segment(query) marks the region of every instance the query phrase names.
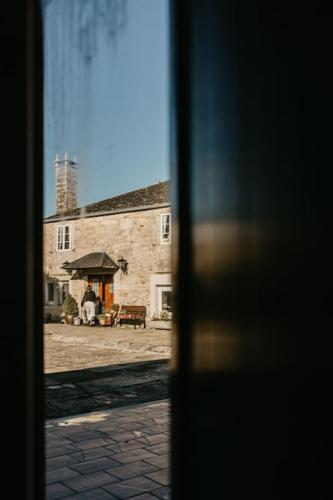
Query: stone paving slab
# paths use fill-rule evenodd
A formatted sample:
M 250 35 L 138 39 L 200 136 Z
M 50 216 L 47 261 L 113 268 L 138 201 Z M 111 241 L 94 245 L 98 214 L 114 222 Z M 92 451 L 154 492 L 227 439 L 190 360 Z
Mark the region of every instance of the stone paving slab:
M 45 374 L 45 397 L 47 418 L 55 418 L 102 410 L 165 399 L 169 398 L 169 360 L 163 359 L 126 364 L 110 365 L 101 369 L 91 368 L 53 373 Z M 135 424 L 138 432 L 145 423 L 144 418 L 134 419 L 129 413 L 126 418 L 118 419 L 117 424 L 113 423 L 114 429 L 109 429 L 119 434 L 119 439 L 122 440 L 122 434 L 128 430 L 132 431 Z M 151 432 L 156 435 L 155 420 L 151 425 Z M 92 435 L 96 439 L 103 437 L 97 433 Z M 56 445 L 60 447 L 66 446 L 66 441 Z M 158 423 L 163 425 L 163 419 Z M 153 411 L 151 416 L 155 416 Z
M 50 373 L 63 372 L 67 370 L 75 370 L 95 367 L 102 370 L 104 366 L 135 362 L 170 358 L 171 352 L 171 330 L 152 330 L 130 327 L 100 327 L 76 326 L 57 323 L 44 324 L 44 373 Z
M 170 420 L 170 404 L 168 399 L 158 401 L 72 416 L 65 418 L 47 420 L 45 426 L 46 437 L 47 471 L 47 500 L 73 499 L 78 500 L 116 500 L 129 498 L 145 500 L 154 499 L 170 499 L 170 459 L 169 442 Z M 119 427 L 126 423 L 127 430 L 119 433 Z

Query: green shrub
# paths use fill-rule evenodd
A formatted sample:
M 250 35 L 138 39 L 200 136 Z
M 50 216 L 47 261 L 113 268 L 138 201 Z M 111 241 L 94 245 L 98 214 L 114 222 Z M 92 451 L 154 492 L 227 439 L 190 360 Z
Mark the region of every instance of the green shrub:
M 72 295 L 68 294 L 67 295 L 62 306 L 63 312 L 68 315 L 72 315 L 75 316 L 78 314 L 79 310 L 78 305 L 76 300 Z

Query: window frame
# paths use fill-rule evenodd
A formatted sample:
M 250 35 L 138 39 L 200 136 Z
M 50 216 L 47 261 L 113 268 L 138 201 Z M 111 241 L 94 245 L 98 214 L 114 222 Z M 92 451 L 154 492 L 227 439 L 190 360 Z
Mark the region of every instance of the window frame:
M 46 286 L 46 304 L 49 305 L 55 305 L 56 289 L 55 283 L 52 281 L 47 281 Z M 49 290 L 50 284 L 53 288 L 53 300 L 50 300 L 49 294 Z
M 166 245 L 171 244 L 171 212 L 166 213 L 160 214 L 160 241 L 162 245 Z M 168 226 L 169 226 L 168 238 L 163 238 L 163 234 L 168 234 L 164 232 L 164 228 L 168 225 L 163 222 L 166 217 L 169 217 L 169 221 Z
M 163 313 L 163 311 L 171 312 L 172 314 L 172 305 L 170 311 L 167 309 L 163 309 L 163 292 L 168 292 L 172 294 L 172 286 L 171 284 L 169 285 L 158 285 L 157 288 L 157 302 L 156 307 L 157 305 L 157 310 L 158 314 Z
M 72 224 L 61 224 L 56 226 L 56 243 L 55 241 L 56 251 L 59 252 L 70 251 L 72 248 Z M 60 229 L 63 229 L 62 242 L 63 246 L 65 246 L 65 235 L 66 227 L 70 228 L 69 229 L 68 234 L 69 234 L 69 238 L 68 242 L 69 246 L 68 248 L 59 248 L 59 233 Z

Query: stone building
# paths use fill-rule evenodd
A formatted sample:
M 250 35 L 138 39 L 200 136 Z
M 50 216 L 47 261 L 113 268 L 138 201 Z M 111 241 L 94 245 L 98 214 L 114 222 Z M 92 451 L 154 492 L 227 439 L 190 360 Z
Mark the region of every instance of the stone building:
M 73 208 L 73 202 L 76 198 L 76 167 L 62 164 L 69 171 L 57 174 L 57 214 L 44 219 L 44 264 L 45 286 L 45 313 L 55 319 L 59 318 L 62 311 L 62 304 L 67 292 L 76 298 L 81 312 L 81 299 L 89 282 L 102 302 L 103 311 L 109 310 L 113 303 L 132 305 L 146 305 L 148 318 L 159 314 L 164 310 L 171 311 L 171 208 L 169 198 L 169 180 L 79 208 Z M 71 189 L 70 197 L 66 192 L 66 184 Z M 61 164 L 57 158 L 57 169 Z M 64 201 L 68 200 L 70 209 Z

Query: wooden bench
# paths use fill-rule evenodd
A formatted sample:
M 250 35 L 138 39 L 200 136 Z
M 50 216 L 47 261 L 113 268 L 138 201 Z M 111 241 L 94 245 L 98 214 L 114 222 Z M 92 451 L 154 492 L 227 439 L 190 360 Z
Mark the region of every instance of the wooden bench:
M 143 324 L 146 329 L 146 306 L 138 306 L 124 305 L 119 308 L 118 314 L 118 319 L 117 324 L 121 326 L 121 325 L 126 324 L 131 324 L 135 326 Z

